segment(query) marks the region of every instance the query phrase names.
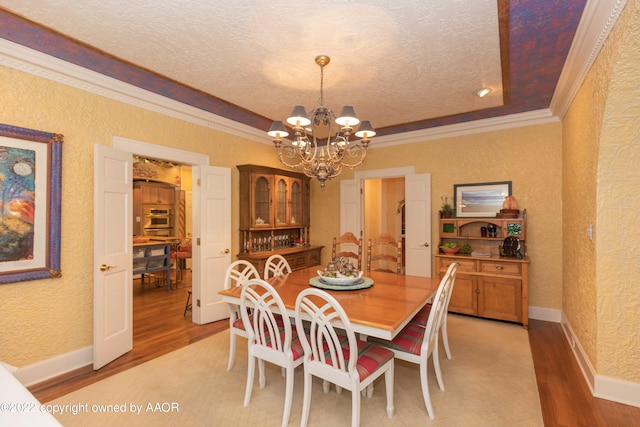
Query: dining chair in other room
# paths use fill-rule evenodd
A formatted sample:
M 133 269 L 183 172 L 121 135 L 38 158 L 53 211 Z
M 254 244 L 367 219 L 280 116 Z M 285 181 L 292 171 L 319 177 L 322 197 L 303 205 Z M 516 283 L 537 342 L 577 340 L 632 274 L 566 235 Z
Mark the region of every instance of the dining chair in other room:
M 451 263 L 445 275 L 451 275 L 452 282 L 445 308 L 444 317 L 440 330 L 446 355 L 450 361 L 452 358 L 451 352 L 449 344 L 447 328 L 448 310 L 449 305 L 455 284 L 456 273 L 459 263 Z M 430 311 L 432 307 L 432 303 L 427 303 L 410 321 L 410 323 L 425 327 L 427 322 Z
M 428 360 L 431 355 L 437 380 L 440 390 L 444 391 L 444 384 L 440 367 L 438 352 L 438 331 L 444 318 L 445 308 L 453 282 L 451 275 L 445 275 L 440 283 L 433 300 L 427 323 L 425 327 L 410 323 L 391 341 L 384 340 L 373 337 L 368 337 L 368 341 L 387 347 L 394 352 L 395 358 L 419 365 L 420 378 L 423 397 L 428 414 L 431 419 L 435 417 L 429 394 L 428 375 Z
M 273 277 L 279 276 L 285 274 L 291 273 L 291 268 L 287 260 L 283 256 L 278 254 L 270 255 L 265 264 L 264 271 L 264 280 L 267 280 Z
M 402 242 L 397 240 L 387 233 L 383 233 L 373 239 L 368 239 L 367 250 L 367 271 L 380 271 L 401 274 L 402 270 Z M 390 264 L 395 266 L 395 271 L 389 267 Z
M 295 308 L 296 329 L 304 350 L 304 379 L 303 408 L 301 426 L 306 426 L 309 418 L 312 392 L 312 377 L 315 376 L 336 385 L 336 387 L 351 390 L 352 400 L 352 427 L 358 426 L 360 418 L 360 406 L 362 391 L 383 374 L 386 388 L 387 404 L 386 409 L 388 417 L 392 419 L 394 412 L 393 394 L 394 378 L 394 353 L 386 348 L 361 340 L 357 340 L 350 321 L 341 305 L 333 296 L 319 289 L 310 288 L 302 291 L 297 298 Z M 311 319 L 307 326 L 303 323 L 303 319 Z
M 192 295 L 192 291 L 190 288 L 187 292 L 187 298 L 183 314 L 183 317 L 186 317 L 186 312 L 188 311 L 192 312 L 192 305 L 191 301 Z
M 303 350 L 296 330 L 288 319 L 283 319 L 279 313 L 286 313 L 286 309 L 280 297 L 273 287 L 265 281 L 260 279 L 252 279 L 243 284 L 240 302 L 242 316 L 248 335 L 248 372 L 244 403 L 245 408 L 249 405 L 254 381 L 255 363 L 257 358 L 259 369 L 259 384 L 262 389 L 266 383 L 264 368 L 265 361 L 278 365 L 286 371 L 285 378 L 285 402 L 282 420 L 282 425 L 286 426 L 289 420 L 293 396 L 294 369 L 303 363 Z
M 250 262 L 243 260 L 239 260 L 230 264 L 226 270 L 225 277 L 224 289 L 231 289 L 237 286 L 241 286 L 250 279 L 258 279 L 260 276 L 257 270 Z M 229 318 L 230 344 L 228 366 L 228 370 L 232 369 L 234 364 L 236 345 L 236 337 L 239 336 L 246 338 L 248 337 L 240 311 L 239 305 L 227 304 L 230 316 Z
M 186 260 L 192 258 L 192 238 L 182 238 L 172 244 L 172 248 L 170 256 L 171 259 L 176 261 L 176 283 L 181 283 L 183 276 L 183 271 L 186 270 Z
M 341 257 L 345 257 L 356 261 L 358 270 L 362 270 L 362 239 L 356 237 L 352 232 L 347 232 L 340 236 L 333 238 L 332 249 L 332 260 Z

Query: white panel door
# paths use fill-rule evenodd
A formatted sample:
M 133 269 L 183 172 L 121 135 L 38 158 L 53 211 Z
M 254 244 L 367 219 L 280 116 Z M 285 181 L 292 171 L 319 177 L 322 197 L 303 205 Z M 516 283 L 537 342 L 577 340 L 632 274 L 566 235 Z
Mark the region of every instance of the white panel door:
M 193 166 L 193 212 L 194 216 L 193 229 L 195 242 L 193 255 L 194 271 L 192 288 L 193 292 L 193 313 L 192 318 L 194 323 L 203 324 L 223 319 L 228 317 L 228 311 L 218 292 L 224 288 L 224 276 L 227 267 L 231 261 L 231 172 L 229 168 L 225 168 L 206 166 Z
M 406 274 L 425 277 L 431 277 L 431 255 L 432 251 L 431 242 L 430 174 L 415 174 L 405 176 L 405 266 Z
M 94 147 L 94 269 L 93 273 L 94 291 L 94 340 L 93 347 L 94 359 L 93 368 L 98 369 L 132 349 L 133 336 L 132 307 L 132 196 L 132 154 L 97 144 Z
M 341 235 L 347 232 L 351 232 L 358 237 L 362 237 L 361 226 L 361 207 L 362 203 L 361 198 L 361 180 L 342 180 L 340 183 L 340 235 Z

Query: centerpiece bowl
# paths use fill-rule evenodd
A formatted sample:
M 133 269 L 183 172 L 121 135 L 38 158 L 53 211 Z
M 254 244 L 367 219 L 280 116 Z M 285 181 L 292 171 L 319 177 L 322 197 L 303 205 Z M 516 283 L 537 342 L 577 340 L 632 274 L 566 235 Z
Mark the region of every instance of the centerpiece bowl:
M 356 274 L 349 275 L 345 275 L 338 272 L 329 272 L 321 270 L 317 270 L 318 275 L 320 276 L 320 280 L 328 284 L 335 285 L 351 285 L 361 280 L 365 272 L 361 271 Z

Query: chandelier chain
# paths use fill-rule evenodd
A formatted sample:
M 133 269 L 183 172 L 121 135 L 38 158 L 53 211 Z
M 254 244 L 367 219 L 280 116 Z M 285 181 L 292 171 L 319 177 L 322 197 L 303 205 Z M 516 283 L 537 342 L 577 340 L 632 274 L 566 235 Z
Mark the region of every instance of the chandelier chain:
M 320 93 L 319 104 L 322 106 L 324 106 L 323 84 L 324 76 L 324 65 L 320 65 L 321 73 L 321 77 Z

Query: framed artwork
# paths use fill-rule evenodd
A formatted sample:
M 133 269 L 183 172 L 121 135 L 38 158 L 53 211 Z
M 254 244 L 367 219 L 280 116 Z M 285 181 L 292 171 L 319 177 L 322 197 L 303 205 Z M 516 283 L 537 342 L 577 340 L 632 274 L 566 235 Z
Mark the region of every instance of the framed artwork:
M 455 217 L 495 217 L 502 207 L 505 197 L 511 196 L 511 181 L 497 182 L 466 184 L 454 184 Z
M 63 135 L 0 124 L 0 284 L 39 279 L 60 277 L 61 185 L 61 163 Z

